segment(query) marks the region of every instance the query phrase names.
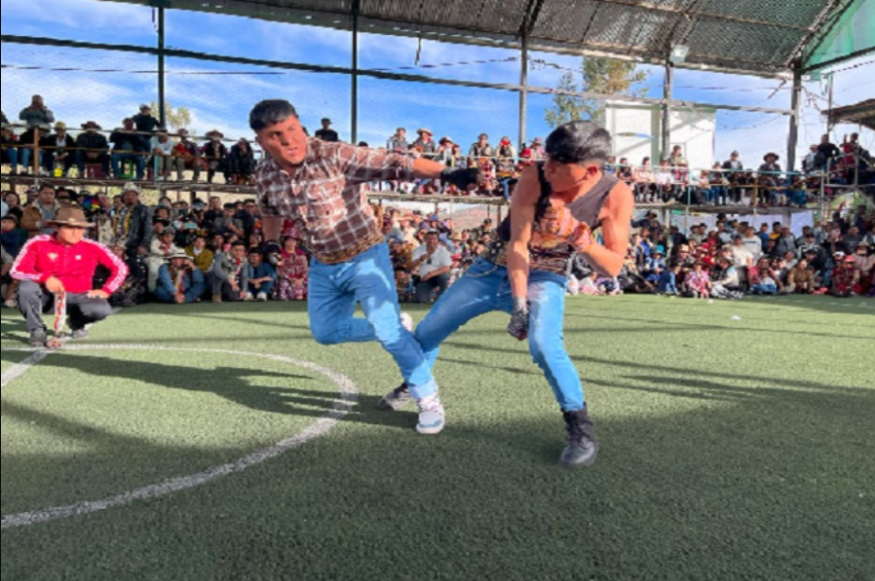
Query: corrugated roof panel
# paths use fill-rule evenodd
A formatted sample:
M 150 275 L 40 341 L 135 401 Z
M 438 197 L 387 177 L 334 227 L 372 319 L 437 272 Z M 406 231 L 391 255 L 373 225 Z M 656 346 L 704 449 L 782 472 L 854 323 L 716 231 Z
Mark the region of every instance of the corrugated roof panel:
M 712 55 L 729 61 L 738 60 L 741 66 L 750 63 L 761 63 L 769 65 L 782 65 L 805 35 L 803 31 L 757 25 L 737 23 L 728 28 L 723 20 L 702 18 L 693 30 L 688 42 L 692 55 Z
M 600 3 L 592 0 L 547 0 L 544 4 L 533 29 L 532 37 L 571 40 L 580 40 L 583 36 L 586 28 L 595 13 L 601 8 Z
M 734 0 L 730 2 L 723 0 L 704 0 L 697 10 L 706 13 L 724 15 L 803 27 L 809 27 L 828 4 L 830 0 Z

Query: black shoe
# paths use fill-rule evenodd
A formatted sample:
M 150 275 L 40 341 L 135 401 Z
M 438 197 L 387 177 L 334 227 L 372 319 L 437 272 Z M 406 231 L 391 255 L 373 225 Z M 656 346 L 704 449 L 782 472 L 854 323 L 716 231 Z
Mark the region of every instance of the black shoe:
M 28 344 L 32 347 L 40 348 L 45 347 L 48 339 L 45 330 L 38 330 L 31 333 L 30 338 Z
M 561 462 L 565 467 L 574 468 L 590 466 L 595 462 L 598 452 L 598 444 L 596 440 L 594 426 L 588 416 L 587 408 L 574 412 L 563 412 L 567 431 L 567 445 L 561 456 Z
M 386 410 L 399 411 L 413 402 L 413 400 L 406 382 L 383 397 L 378 404 L 377 408 L 381 410 Z

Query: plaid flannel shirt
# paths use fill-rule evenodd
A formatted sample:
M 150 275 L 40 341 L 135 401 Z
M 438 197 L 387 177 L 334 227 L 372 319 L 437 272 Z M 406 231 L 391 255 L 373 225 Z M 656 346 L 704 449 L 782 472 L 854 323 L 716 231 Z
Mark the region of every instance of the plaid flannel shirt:
M 382 240 L 382 225 L 369 204 L 363 185 L 375 181 L 413 181 L 413 158 L 384 151 L 355 147 L 342 143 L 327 143 L 311 138 L 305 160 L 293 177 L 270 157 L 266 157 L 259 165 L 256 172 L 258 203 L 263 216 L 280 217 L 292 223 L 300 241 L 317 259 L 351 253 L 346 260 L 367 249 L 367 242 Z

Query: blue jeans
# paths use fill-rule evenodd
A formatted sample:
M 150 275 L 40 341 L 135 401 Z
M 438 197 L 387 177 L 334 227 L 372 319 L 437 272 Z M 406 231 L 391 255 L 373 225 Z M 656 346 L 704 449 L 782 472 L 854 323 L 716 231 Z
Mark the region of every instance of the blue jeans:
M 777 285 L 759 284 L 752 286 L 750 290 L 752 294 L 757 294 L 772 295 L 777 293 Z
M 344 263 L 336 265 L 326 265 L 313 258 L 309 279 L 309 313 L 311 332 L 318 343 L 325 345 L 379 341 L 387 352 L 392 355 L 414 398 L 421 399 L 434 394 L 437 389 L 429 364 L 420 345 L 411 333 L 402 326 L 393 268 L 387 244 L 383 243 Z M 361 305 L 366 318 L 354 317 L 357 303 Z
M 113 153 L 111 156 L 111 163 L 114 177 L 119 180 L 121 175 L 120 164 L 121 162 L 128 161 L 134 164 L 136 168 L 136 176 L 137 180 L 142 180 L 144 175 L 145 165 L 144 159 L 142 155 L 130 154 L 119 154 Z
M 33 154 L 33 149 L 27 148 L 22 148 L 19 150 L 21 165 L 24 170 L 32 169 L 31 162 Z M 42 158 L 42 152 L 40 152 L 39 155 L 38 165 L 41 166 Z
M 534 361 L 543 371 L 563 411 L 578 411 L 585 406 L 583 389 L 579 375 L 565 348 L 563 334 L 566 280 L 563 276 L 542 271 L 531 271 L 529 279 L 528 297 L 531 303 L 529 348 Z M 422 346 L 429 363 L 432 367 L 438 357 L 440 344 L 461 327 L 475 318 L 492 311 L 513 312 L 513 299 L 507 269 L 480 258 L 473 264 L 464 277 L 451 286 L 416 329 L 416 338 Z
M 266 294 L 269 297 L 271 297 L 275 286 L 275 281 L 269 281 L 261 284 L 260 288 L 256 288 L 250 284 L 249 291 L 253 296 L 257 296 L 262 293 Z
M 17 171 L 19 155 L 18 157 L 18 151 L 15 147 L 10 147 L 3 152 L 3 154 L 6 159 L 11 167 L 11 170 Z

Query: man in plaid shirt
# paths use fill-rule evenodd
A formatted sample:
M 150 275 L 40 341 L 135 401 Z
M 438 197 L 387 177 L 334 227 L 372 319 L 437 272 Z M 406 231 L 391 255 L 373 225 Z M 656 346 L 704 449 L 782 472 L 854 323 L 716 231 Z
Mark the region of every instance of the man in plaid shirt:
M 384 181 L 441 180 L 462 190 L 478 184 L 480 177 L 477 169 L 452 170 L 439 163 L 394 153 L 311 139 L 304 131 L 295 108 L 287 101 L 272 100 L 259 103 L 251 112 L 250 125 L 267 155 L 257 169 L 256 179 L 265 235 L 268 240 L 278 240 L 285 224 L 293 225 L 303 246 L 313 257 L 309 280 L 309 313 L 311 330 L 317 342 L 326 345 L 354 342 L 379 341 L 393 357 L 419 406 L 418 433 L 437 434 L 443 430 L 445 414 L 437 392 L 437 386 L 421 347 L 410 331 L 413 322 L 402 323 L 391 258 L 381 230 L 382 224 L 368 203 L 363 186 L 369 182 Z M 361 305 L 366 318 L 354 317 L 357 302 Z

